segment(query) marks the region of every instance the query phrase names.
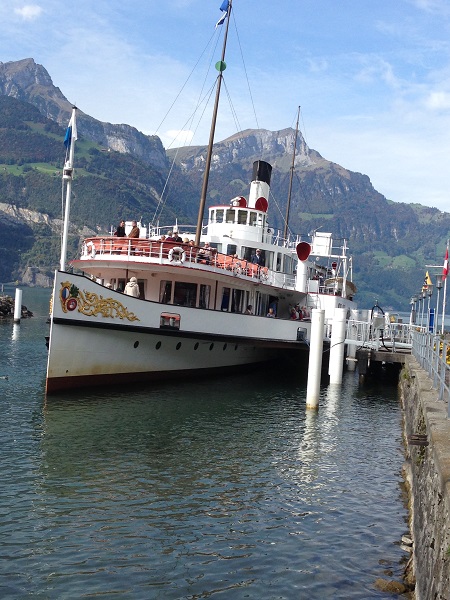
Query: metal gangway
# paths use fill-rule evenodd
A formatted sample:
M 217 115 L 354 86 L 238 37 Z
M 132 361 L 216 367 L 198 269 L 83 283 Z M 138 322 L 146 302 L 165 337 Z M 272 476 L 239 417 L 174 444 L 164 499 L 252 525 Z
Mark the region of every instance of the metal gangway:
M 376 317 L 366 321 L 360 321 L 351 319 L 347 321 L 345 342 L 349 359 L 353 361 L 357 350 L 368 350 L 379 356 L 384 351 L 386 357 L 395 353 L 412 354 L 431 379 L 433 388 L 437 391 L 438 399 L 448 403 L 448 415 L 450 419 L 450 337 L 429 331 L 427 327 L 393 321 L 386 314 L 386 317 Z
M 399 350 L 407 351 L 411 351 L 413 342 L 413 333 L 416 329 L 422 331 L 424 328 L 396 321 L 392 321 L 388 318 L 380 317 L 376 317 L 367 321 L 360 321 L 352 319 L 347 320 L 346 338 L 345 342 L 348 346 L 352 346 L 369 349 L 377 351 L 384 349 L 391 352 L 395 352 Z

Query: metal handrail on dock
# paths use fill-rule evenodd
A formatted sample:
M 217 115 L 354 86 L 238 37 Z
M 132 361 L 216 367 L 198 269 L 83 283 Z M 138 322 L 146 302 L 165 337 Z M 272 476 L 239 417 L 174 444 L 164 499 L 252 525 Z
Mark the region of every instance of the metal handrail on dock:
M 374 323 L 373 321 L 360 321 L 349 319 L 347 323 L 346 339 L 345 343 L 355 345 L 364 348 L 376 350 L 383 348 L 395 352 L 396 349 L 412 349 L 412 331 L 417 328 L 408 324 L 393 322 Z
M 437 390 L 439 399 L 448 403 L 448 417 L 450 417 L 450 341 L 444 339 L 440 336 L 429 332 L 419 331 L 413 331 L 413 336 L 412 353 L 422 367 L 428 374 L 432 382 L 433 388 Z

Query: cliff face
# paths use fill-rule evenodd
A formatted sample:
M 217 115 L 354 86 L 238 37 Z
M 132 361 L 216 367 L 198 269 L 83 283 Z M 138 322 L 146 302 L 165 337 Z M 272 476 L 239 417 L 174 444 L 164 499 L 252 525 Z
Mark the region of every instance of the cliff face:
M 50 76 L 44 67 L 38 64 L 30 57 L 19 61 L 0 63 L 0 94 L 14 97 L 19 100 L 27 102 L 37 107 L 43 115 L 66 128 L 71 115 L 72 105 L 64 96 L 59 88 L 54 85 Z M 82 136 L 112 150 L 133 155 L 145 162 L 153 165 L 163 171 L 168 167 L 164 149 L 160 140 L 157 136 L 146 136 L 133 127 L 123 124 L 116 125 L 99 121 L 93 118 L 79 110 L 77 114 L 77 130 Z
M 214 144 L 214 154 L 212 158 L 212 169 L 220 169 L 229 164 L 239 164 L 247 168 L 251 168 L 253 161 L 261 159 L 267 161 L 277 170 L 287 171 L 291 168 L 295 141 L 295 131 L 290 128 L 273 132 L 266 130 L 246 130 Z M 202 171 L 204 167 L 206 148 L 197 146 L 166 151 L 169 157 L 173 157 L 178 153 L 177 160 L 185 172 L 196 170 Z M 300 131 L 297 135 L 295 166 L 310 167 L 314 168 L 327 163 L 316 151 L 309 149 Z

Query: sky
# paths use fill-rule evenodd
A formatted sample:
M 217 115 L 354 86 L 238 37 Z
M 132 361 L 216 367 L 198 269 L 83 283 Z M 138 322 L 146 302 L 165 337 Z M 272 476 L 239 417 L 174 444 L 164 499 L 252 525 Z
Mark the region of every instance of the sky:
M 450 0 L 233 0 L 222 95 L 215 141 L 219 141 L 249 127 L 274 131 L 295 126 L 298 105 L 301 109 L 300 129 L 309 147 L 347 169 L 368 175 L 375 189 L 394 202 L 418 203 L 450 212 Z M 213 65 L 220 59 L 224 25 L 217 27 L 222 0 L 29 0 L 0 0 L 0 63 L 30 58 L 43 65 L 67 99 L 93 118 L 114 123 L 127 123 L 147 134 L 158 134 L 166 147 L 208 143 L 213 98 L 201 105 L 203 120 L 190 118 L 200 98 L 208 98 L 216 77 Z M 174 132 L 191 131 L 186 136 L 174 138 Z

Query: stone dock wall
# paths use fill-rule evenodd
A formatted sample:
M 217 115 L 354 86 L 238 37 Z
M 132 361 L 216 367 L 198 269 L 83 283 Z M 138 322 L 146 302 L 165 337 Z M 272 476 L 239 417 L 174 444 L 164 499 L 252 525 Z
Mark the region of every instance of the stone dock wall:
M 403 422 L 406 454 L 405 477 L 410 487 L 410 528 L 413 541 L 413 566 L 416 580 L 415 593 L 416 600 L 450 600 L 450 421 L 446 402 L 438 400 L 438 396 L 426 371 L 422 369 L 414 357 L 409 356 L 402 371 L 399 382 L 400 394 L 404 412 Z

